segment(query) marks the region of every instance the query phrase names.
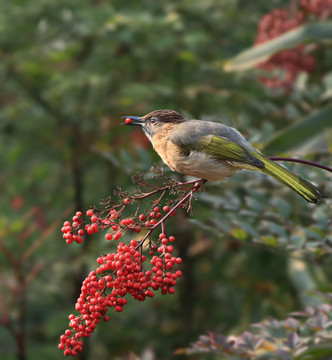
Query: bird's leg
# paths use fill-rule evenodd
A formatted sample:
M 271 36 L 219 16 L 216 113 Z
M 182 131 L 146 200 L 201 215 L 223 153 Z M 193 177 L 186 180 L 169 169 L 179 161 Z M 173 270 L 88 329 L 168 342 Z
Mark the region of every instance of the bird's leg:
M 204 186 L 204 185 L 208 180 L 202 178 L 198 180 L 196 180 L 195 185 L 197 185 L 197 191 L 203 192 L 205 191 Z
M 203 185 L 208 181 L 202 178 L 201 179 L 188 181 L 186 182 L 182 182 L 176 181 L 176 186 L 181 186 L 192 185 L 192 184 L 196 185 L 196 184 L 200 186 L 196 189 L 202 188 L 202 191 L 204 191 Z

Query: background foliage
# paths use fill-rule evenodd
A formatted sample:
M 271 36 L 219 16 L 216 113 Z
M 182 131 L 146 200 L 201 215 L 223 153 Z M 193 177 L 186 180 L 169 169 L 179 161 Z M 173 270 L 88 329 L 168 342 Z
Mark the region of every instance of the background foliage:
M 81 282 L 91 267 L 95 267 L 95 258 L 109 249 L 101 237 L 96 236 L 82 247 L 67 247 L 60 234 L 58 223 L 76 210 L 86 209 L 111 193 L 118 185 L 131 190 L 131 175 L 138 171 L 148 174 L 150 166 L 159 160 L 141 133 L 120 126 L 122 115 L 141 115 L 159 108 L 178 109 L 191 117 L 222 121 L 239 129 L 251 142 L 264 148 L 267 155 L 280 155 L 282 151 L 331 165 L 332 140 L 331 119 L 331 49 L 325 39 L 319 53 L 319 65 L 313 74 L 301 74 L 291 94 L 266 88 L 257 81 L 261 70 L 251 68 L 245 72 L 225 72 L 223 66 L 231 58 L 254 43 L 259 19 L 274 8 L 289 5 L 288 1 L 257 2 L 217 0 L 151 1 L 104 1 L 23 0 L 0 3 L 0 155 L 1 173 L 0 258 L 1 309 L 0 352 L 1 359 L 14 359 L 21 344 L 19 334 L 24 334 L 26 359 L 57 359 L 63 356 L 56 346 L 79 292 Z M 124 314 L 112 314 L 110 322 L 101 326 L 82 355 L 87 359 L 122 359 L 132 352 L 143 358 L 152 354 L 157 359 L 171 359 L 176 349 L 186 347 L 202 333 L 209 331 L 238 334 L 247 330 L 250 324 L 271 316 L 284 320 L 289 312 L 320 304 L 323 300 L 309 292 L 313 289 L 329 290 L 331 272 L 331 200 L 316 207 L 309 206 L 300 197 L 261 174 L 242 172 L 226 182 L 206 185 L 194 206 L 194 215 L 189 221 L 185 214 L 172 225 L 180 245 L 177 250 L 183 259 L 183 277 L 174 296 L 160 297 L 141 304 L 129 304 Z M 296 171 L 320 185 L 328 195 L 332 193 L 331 175 L 316 169 L 294 166 Z M 194 359 L 206 359 L 206 355 L 197 354 Z

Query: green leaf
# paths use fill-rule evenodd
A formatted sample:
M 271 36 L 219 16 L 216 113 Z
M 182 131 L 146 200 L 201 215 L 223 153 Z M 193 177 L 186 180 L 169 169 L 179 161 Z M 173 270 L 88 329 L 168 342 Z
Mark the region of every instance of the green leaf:
M 322 96 L 322 100 L 323 98 L 324 100 L 332 98 L 332 72 L 328 72 L 322 79 L 325 90 L 325 91 Z
M 264 220 L 263 223 L 264 225 L 269 231 L 274 233 L 278 235 L 283 237 L 287 237 L 288 236 L 287 232 L 284 227 L 277 224 L 273 222 Z
M 256 212 L 258 213 L 262 212 L 263 208 L 262 203 L 256 200 L 252 197 L 249 197 L 249 196 L 245 198 L 245 200 L 248 206 Z
M 243 221 L 239 221 L 237 218 L 236 223 L 236 225 L 245 232 L 255 238 L 258 238 L 259 236 L 258 232 L 254 229 L 254 227 L 247 223 Z
M 248 234 L 242 229 L 238 228 L 234 228 L 231 230 L 231 234 L 237 239 L 242 241 L 246 241 L 248 237 Z
M 283 218 L 285 219 L 289 218 L 290 215 L 292 211 L 290 204 L 285 200 L 279 197 L 275 198 L 277 209 L 279 209 L 281 213 Z
M 301 145 L 310 140 L 315 136 L 326 131 L 327 129 L 332 127 L 332 105 L 329 105 L 324 108 L 310 115 L 294 125 L 289 126 L 283 129 L 263 145 L 264 152 L 270 152 L 287 151 L 295 148 Z
M 274 247 L 278 245 L 278 242 L 277 238 L 270 236 L 262 236 L 261 239 L 261 241 L 265 244 L 269 246 L 273 246 Z
M 294 360 L 323 360 L 330 359 L 332 356 L 332 345 L 328 344 L 324 345 L 320 345 L 312 347 L 298 355 L 298 356 L 294 357 Z
M 264 61 L 265 61 L 275 54 L 282 50 L 296 47 L 297 45 L 309 42 L 320 42 L 332 39 L 332 22 L 326 22 L 324 23 L 311 24 L 297 28 L 282 35 L 268 42 L 258 46 L 254 46 L 244 51 L 225 63 L 223 67 L 225 71 L 229 72 L 232 71 L 242 71 L 251 68 Z

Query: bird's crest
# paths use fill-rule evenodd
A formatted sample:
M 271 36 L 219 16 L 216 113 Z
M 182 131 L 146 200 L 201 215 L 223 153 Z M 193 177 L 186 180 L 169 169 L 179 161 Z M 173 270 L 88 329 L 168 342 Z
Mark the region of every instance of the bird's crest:
M 186 119 L 179 113 L 173 110 L 158 110 L 151 112 L 144 116 L 144 120 L 147 119 L 154 117 L 158 118 L 159 121 L 164 122 L 178 123 L 186 121 Z

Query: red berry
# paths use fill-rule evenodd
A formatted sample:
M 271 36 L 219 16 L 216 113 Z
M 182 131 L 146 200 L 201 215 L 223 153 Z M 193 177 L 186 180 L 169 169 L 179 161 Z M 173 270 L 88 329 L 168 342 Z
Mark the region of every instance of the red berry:
M 93 228 L 94 233 L 97 233 L 99 230 L 98 224 L 94 223 L 91 225 L 92 230 Z
M 116 240 L 120 239 L 122 235 L 121 232 L 116 232 L 114 235 L 114 240 Z
M 89 209 L 86 213 L 87 216 L 91 217 L 93 214 L 94 213 L 92 209 Z
M 108 239 L 108 241 L 112 240 L 113 236 L 111 235 L 113 234 L 107 233 L 105 237 L 107 241 Z
M 92 235 L 94 232 L 94 228 L 93 230 L 92 226 L 89 226 L 86 230 L 89 235 Z
M 163 207 L 163 211 L 168 212 L 170 210 L 169 205 L 168 207 L 167 205 Z
M 125 119 L 125 123 L 127 124 L 131 124 L 132 123 L 132 119 L 128 117 Z
M 181 270 L 178 270 L 177 269 L 176 274 L 179 278 L 182 274 L 182 271 Z
M 72 351 L 68 348 L 64 350 L 64 355 L 67 356 L 71 355 L 71 353 Z
M 76 238 L 76 242 L 79 244 L 81 244 L 83 241 L 82 237 L 78 236 Z
M 136 239 L 132 239 L 130 242 L 130 244 L 133 248 L 134 247 L 137 245 L 137 240 Z
M 144 221 L 146 220 L 146 216 L 143 214 L 142 213 L 139 217 L 139 220 L 143 222 Z
M 131 201 L 129 198 L 125 198 L 124 201 L 125 204 L 129 204 Z
M 170 245 L 166 247 L 166 251 L 170 253 L 172 252 L 174 248 L 172 247 L 174 246 Z

